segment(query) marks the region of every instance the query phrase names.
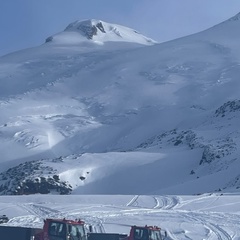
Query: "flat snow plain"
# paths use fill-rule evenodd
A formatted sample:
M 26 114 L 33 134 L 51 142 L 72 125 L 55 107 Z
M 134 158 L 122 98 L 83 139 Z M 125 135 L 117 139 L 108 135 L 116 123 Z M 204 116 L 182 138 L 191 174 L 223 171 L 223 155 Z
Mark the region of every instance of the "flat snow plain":
M 6 214 L 10 219 L 8 225 L 38 227 L 42 227 L 44 218 L 64 218 L 73 219 L 80 218 L 85 220 L 86 224 L 91 224 L 97 232 L 109 232 L 128 233 L 131 225 L 158 225 L 169 234 L 167 239 L 187 239 L 202 240 L 210 239 L 235 240 L 240 239 L 240 199 L 239 195 L 214 193 L 216 194 L 207 194 L 190 196 L 162 195 L 79 195 L 58 196 L 54 195 L 10 196 L 0 196 L 0 214 Z

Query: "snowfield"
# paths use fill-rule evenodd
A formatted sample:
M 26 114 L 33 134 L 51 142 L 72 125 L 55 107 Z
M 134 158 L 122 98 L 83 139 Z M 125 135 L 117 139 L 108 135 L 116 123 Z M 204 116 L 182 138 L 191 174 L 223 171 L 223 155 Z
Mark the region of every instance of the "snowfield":
M 44 218 L 63 218 L 74 219 L 79 218 L 85 220 L 87 226 L 91 224 L 95 232 L 105 232 L 128 233 L 131 225 L 155 225 L 159 226 L 168 233 L 167 239 L 178 239 L 182 240 L 189 239 L 200 240 L 204 239 L 219 240 L 235 240 L 240 239 L 240 233 L 239 216 L 240 210 L 239 205 L 240 199 L 239 195 L 208 194 L 198 195 L 199 196 L 155 195 L 84 195 L 54 196 L 50 195 L 18 196 L 0 196 L 0 214 L 7 214 L 10 218 L 8 225 L 34 227 L 42 228 Z

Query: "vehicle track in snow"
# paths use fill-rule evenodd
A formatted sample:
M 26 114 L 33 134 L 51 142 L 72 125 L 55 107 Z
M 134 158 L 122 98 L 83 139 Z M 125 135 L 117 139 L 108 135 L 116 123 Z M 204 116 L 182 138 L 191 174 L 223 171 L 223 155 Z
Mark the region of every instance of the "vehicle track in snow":
M 207 214 L 195 213 L 188 213 L 184 216 L 188 219 L 193 222 L 198 223 L 204 226 L 208 229 L 211 234 L 205 239 L 212 239 L 212 236 L 210 235 L 214 234 L 217 238 L 219 240 L 232 240 L 233 238 L 222 228 L 217 224 L 215 223 L 213 223 L 207 220 L 209 218 L 205 215 Z
M 16 204 L 17 207 L 24 210 L 26 212 L 30 214 L 31 215 L 24 215 L 20 217 L 14 217 L 10 219 L 9 224 L 13 226 L 17 226 L 34 227 L 42 227 L 43 221 L 46 218 L 63 218 L 62 214 L 60 211 L 46 207 L 37 204 L 29 203 L 25 203 L 21 204 Z
M 47 218 L 65 218 L 73 219 L 80 218 L 85 220 L 88 225 L 92 225 L 95 232 L 105 233 L 105 224 L 111 224 L 111 219 L 124 219 L 124 215 L 127 218 L 137 217 L 142 215 L 149 216 L 152 214 L 158 214 L 160 222 L 166 219 L 175 221 L 175 219 L 181 217 L 183 219 L 184 227 L 181 227 L 183 232 L 181 233 L 171 231 L 171 229 L 167 229 L 169 235 L 167 239 L 177 240 L 188 239 L 196 240 L 189 234 L 187 229 L 195 230 L 196 226 L 203 226 L 207 233 L 203 239 L 206 240 L 236 240 L 238 235 L 238 230 L 231 231 L 231 235 L 230 236 L 228 224 L 236 226 L 240 223 L 238 216 L 231 214 L 222 213 L 220 214 L 212 212 L 210 213 L 200 211 L 194 212 L 186 210 L 180 210 L 178 206 L 182 206 L 181 198 L 174 196 L 144 196 L 135 195 L 131 199 L 123 208 L 112 208 L 111 205 L 99 205 L 94 214 L 86 208 L 85 209 L 77 207 L 70 211 L 67 209 L 63 210 L 56 206 L 53 208 L 44 206 L 45 203 L 36 204 L 32 203 L 19 204 L 17 205 L 33 215 L 28 222 L 24 219 L 21 220 L 31 226 L 31 224 L 42 224 L 42 219 Z M 102 211 L 100 207 L 111 207 L 110 210 Z M 20 219 L 16 219 L 15 223 L 20 222 Z M 35 221 L 35 223 L 31 223 L 31 221 Z
M 214 218 L 217 222 L 213 222 L 209 216 L 203 212 L 190 212 L 180 211 L 176 209 L 178 205 L 182 205 L 180 197 L 174 196 L 148 196 L 148 198 L 154 198 L 154 204 L 147 209 L 145 205 L 141 205 L 142 196 L 136 195 L 125 205 L 131 207 L 136 207 L 142 209 L 142 210 L 139 214 L 143 213 L 144 210 L 149 211 L 150 214 L 156 211 L 163 210 L 163 212 L 171 211 L 175 216 L 180 215 L 187 220 L 187 224 L 189 222 L 194 225 L 198 224 L 203 226 L 209 233 L 204 239 L 207 240 L 217 239 L 220 240 L 231 240 L 234 238 L 223 228 L 217 224 L 220 219 L 222 220 L 223 217 L 217 214 Z M 169 235 L 167 239 L 180 239 L 176 234 L 169 232 Z M 137 209 L 136 211 L 132 211 L 132 214 L 138 214 Z M 185 234 L 186 239 L 192 239 L 190 238 Z M 204 198 L 208 198 L 205 195 Z M 216 200 L 215 200 L 210 203 L 212 203 Z
M 156 209 L 169 210 L 173 209 L 179 204 L 180 200 L 178 197 L 174 196 L 142 196 L 136 195 L 125 205 L 128 207 L 135 207 L 152 209 Z M 145 200 L 142 198 L 151 198 L 150 201 L 149 200 L 147 201 L 152 203 L 150 206 L 149 203 L 146 205 L 141 202 Z
M 211 200 L 208 205 L 211 205 L 220 197 L 216 195 L 216 196 L 217 197 L 212 200 L 213 197 L 212 194 L 201 194 L 203 195 L 199 195 L 197 198 L 186 200 L 181 200 L 180 207 L 182 207 L 186 205 L 195 204 L 199 203 L 197 202 L 207 201 L 208 199 Z M 204 206 L 204 208 L 200 208 L 197 210 L 203 210 L 208 206 Z
M 57 210 L 47 207 L 40 205 L 30 203 L 28 204 L 24 204 L 20 205 L 21 207 L 26 209 L 29 213 L 32 213 L 33 215 L 37 216 L 42 219 L 49 218 L 64 218 L 63 214 L 58 210 Z
M 156 205 L 152 208 L 156 209 L 169 210 L 173 209 L 179 204 L 180 200 L 177 196 L 163 196 L 159 197 L 159 196 L 157 197 L 155 196 L 153 197 L 156 203 Z
M 139 195 L 135 195 L 126 205 L 126 206 L 131 207 L 133 207 L 134 205 L 134 207 L 138 206 L 138 202 L 137 201 L 139 197 Z
M 52 218 L 64 218 L 73 220 L 79 218 L 78 214 L 71 214 L 68 212 L 61 211 L 47 207 L 41 205 L 33 204 L 22 204 L 20 206 L 28 211 L 28 212 L 41 219 Z M 93 228 L 95 232 L 97 232 L 104 233 L 105 231 L 102 219 L 101 219 L 97 217 L 87 216 L 83 218 L 86 222 L 86 226 L 87 226 L 91 225 Z

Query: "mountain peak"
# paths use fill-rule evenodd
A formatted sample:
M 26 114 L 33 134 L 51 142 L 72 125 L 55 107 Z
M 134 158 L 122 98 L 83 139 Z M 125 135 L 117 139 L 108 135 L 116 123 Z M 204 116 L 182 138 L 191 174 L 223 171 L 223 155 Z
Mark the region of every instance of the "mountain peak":
M 107 23 L 103 21 L 94 19 L 87 19 L 89 20 L 77 21 L 69 24 L 63 32 L 57 34 L 50 37 L 46 39 L 46 42 L 53 42 L 63 44 L 77 44 L 88 41 L 99 44 L 103 44 L 106 42 L 130 42 L 145 45 L 152 45 L 158 42 L 149 38 L 130 28 L 115 24 Z
M 106 33 L 105 29 L 103 25 L 102 21 L 93 19 L 89 20 L 81 21 L 76 21 L 68 25 L 65 31 L 78 31 L 82 33 L 84 35 L 89 39 L 92 39 L 94 35 L 95 36 L 99 34 L 99 30 L 102 33 Z

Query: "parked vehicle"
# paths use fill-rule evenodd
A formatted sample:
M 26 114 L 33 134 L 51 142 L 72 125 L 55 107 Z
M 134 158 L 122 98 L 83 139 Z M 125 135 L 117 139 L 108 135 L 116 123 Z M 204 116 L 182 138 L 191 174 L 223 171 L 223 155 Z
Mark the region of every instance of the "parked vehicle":
M 128 235 L 128 240 L 163 240 L 167 235 L 167 234 L 164 230 L 164 236 L 162 235 L 163 231 L 159 227 L 155 226 L 147 226 L 147 225 L 143 227 L 139 226 L 132 226 L 130 232 L 129 237 Z
M 84 222 L 79 220 L 80 221 L 75 221 L 63 219 L 44 219 L 44 225 L 42 229 L 36 228 L 31 228 L 11 226 L 0 225 L 0 239 L 7 240 L 87 240 L 87 236 L 85 231 Z
M 0 239 L 5 240 L 34 240 L 34 235 L 35 235 L 40 231 L 42 231 L 42 229 L 32 228 L 21 227 L 11 226 L 7 226 L 1 225 L 0 228 Z
M 147 225 L 143 227 L 139 226 L 133 226 L 131 227 L 129 235 L 125 234 L 113 233 L 94 233 L 86 231 L 86 226 L 84 221 L 79 220 L 73 221 L 74 220 L 58 219 L 44 219 L 44 225 L 42 229 L 36 228 L 16 227 L 10 226 L 0 225 L 0 233 L 1 239 L 8 240 L 162 240 L 164 239 L 161 233 L 161 228 L 154 226 L 147 226 Z
M 10 220 L 9 219 L 6 215 L 1 215 L 0 218 L 0 224 L 5 223 L 6 223 Z
M 85 229 L 85 224 L 82 220 L 75 221 L 63 219 L 46 219 L 44 222 L 43 230 L 34 236 L 34 240 L 87 240 L 87 237 Z

